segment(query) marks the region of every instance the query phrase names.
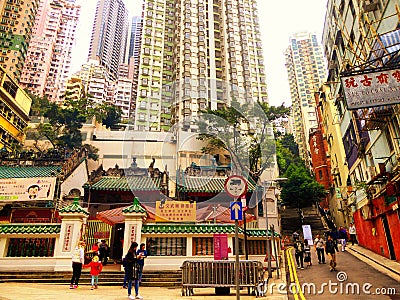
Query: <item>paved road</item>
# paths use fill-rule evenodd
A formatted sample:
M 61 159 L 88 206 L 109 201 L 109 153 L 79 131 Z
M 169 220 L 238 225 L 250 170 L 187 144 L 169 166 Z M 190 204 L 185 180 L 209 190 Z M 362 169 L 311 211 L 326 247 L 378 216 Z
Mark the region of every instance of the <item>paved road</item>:
M 305 285 L 303 288 L 305 299 L 315 299 L 322 296 L 324 300 L 337 299 L 360 299 L 364 300 L 375 299 L 392 299 L 400 300 L 400 284 L 393 279 L 377 271 L 367 264 L 361 261 L 345 251 L 337 254 L 337 271 L 330 272 L 329 267 L 329 258 L 327 258 L 326 264 L 318 264 L 318 260 L 314 251 L 312 251 L 312 259 L 313 265 L 302 270 L 296 269 L 300 284 L 305 284 L 309 284 L 310 289 Z M 386 296 L 381 294 L 386 292 Z M 394 291 L 397 294 L 393 295 Z

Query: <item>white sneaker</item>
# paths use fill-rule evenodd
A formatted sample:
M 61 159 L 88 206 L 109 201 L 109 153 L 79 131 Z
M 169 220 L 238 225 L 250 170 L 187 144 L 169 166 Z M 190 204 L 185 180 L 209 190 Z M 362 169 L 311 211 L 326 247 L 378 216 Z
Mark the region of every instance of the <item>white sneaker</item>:
M 143 297 L 139 295 L 138 295 L 134 298 L 137 299 L 143 299 Z
M 136 298 L 132 295 L 128 296 L 129 299 L 134 299 Z

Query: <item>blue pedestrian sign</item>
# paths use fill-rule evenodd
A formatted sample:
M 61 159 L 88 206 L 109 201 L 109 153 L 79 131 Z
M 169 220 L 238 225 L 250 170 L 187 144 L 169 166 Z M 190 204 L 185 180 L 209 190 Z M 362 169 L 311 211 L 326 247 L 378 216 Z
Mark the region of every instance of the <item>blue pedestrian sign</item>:
M 242 202 L 231 202 L 230 204 L 231 220 L 239 220 L 239 221 L 243 220 L 243 213 L 242 206 Z

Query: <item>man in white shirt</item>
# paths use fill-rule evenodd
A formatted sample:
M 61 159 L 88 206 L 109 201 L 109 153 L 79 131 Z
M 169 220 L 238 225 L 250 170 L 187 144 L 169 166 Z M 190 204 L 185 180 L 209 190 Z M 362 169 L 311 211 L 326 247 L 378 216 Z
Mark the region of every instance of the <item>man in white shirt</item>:
M 317 253 L 319 264 L 325 264 L 325 256 L 324 252 L 325 248 L 325 240 L 318 235 L 317 235 L 314 241 L 315 248 Z
M 356 228 L 353 223 L 350 223 L 349 229 L 350 239 L 351 242 L 353 246 L 355 242 L 357 245 L 358 243 L 356 236 Z

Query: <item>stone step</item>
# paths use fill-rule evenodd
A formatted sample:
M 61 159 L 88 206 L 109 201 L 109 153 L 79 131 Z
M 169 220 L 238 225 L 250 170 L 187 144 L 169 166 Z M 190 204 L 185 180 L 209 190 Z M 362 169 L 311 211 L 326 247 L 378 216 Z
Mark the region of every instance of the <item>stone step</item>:
M 12 272 L 8 273 L 0 273 L 0 282 L 15 282 L 44 283 L 65 284 L 69 284 L 72 272 L 68 273 L 48 272 L 18 273 Z M 181 286 L 181 271 L 172 271 L 170 272 L 144 272 L 141 285 L 148 287 L 172 287 Z M 102 272 L 99 277 L 99 281 L 104 285 L 115 286 L 122 285 L 124 277 L 124 272 Z M 91 276 L 89 272 L 83 272 L 80 281 L 84 284 L 90 284 Z

